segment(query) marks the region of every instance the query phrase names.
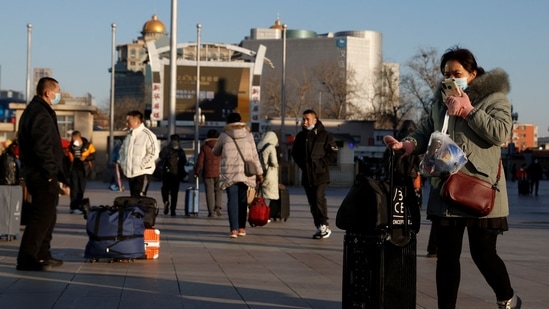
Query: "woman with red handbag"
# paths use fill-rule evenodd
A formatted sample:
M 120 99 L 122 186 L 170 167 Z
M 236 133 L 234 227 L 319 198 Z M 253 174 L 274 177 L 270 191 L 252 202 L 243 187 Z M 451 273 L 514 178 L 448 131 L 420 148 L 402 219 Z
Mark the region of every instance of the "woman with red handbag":
M 239 113 L 230 113 L 227 118 L 227 124 L 220 135 L 213 149 L 213 154 L 217 156 L 221 156 L 220 179 L 220 187 L 227 192 L 228 203 L 227 204 L 230 229 L 230 238 L 236 238 L 240 236 L 246 236 L 247 208 L 248 207 L 247 192 L 249 187 L 255 188 L 258 182 L 260 183 L 264 180 L 262 173 L 248 176 L 245 171 L 245 162 L 247 161 L 254 166 L 256 171 L 261 171 L 261 165 L 259 159 L 255 142 L 248 126 L 242 121 Z
M 447 131 L 450 137 L 466 154 L 468 161 L 459 171 L 492 184 L 498 184 L 493 209 L 488 215 L 481 217 L 473 215 L 465 210 L 465 206 L 457 204 L 442 198 L 440 189 L 447 177 L 432 177 L 427 213 L 437 230 L 437 265 L 436 272 L 438 308 L 455 308 L 456 304 L 460 280 L 460 259 L 464 231 L 467 229 L 470 250 L 473 260 L 487 282 L 495 293 L 498 308 L 507 309 L 520 308 L 521 301 L 513 290 L 505 264 L 497 254 L 496 245 L 498 235 L 508 230 L 507 218 L 509 211 L 505 175 L 501 172 L 501 178 L 497 182 L 501 153 L 501 145 L 505 143 L 512 129 L 511 106 L 507 97 L 510 87 L 508 75 L 500 68 L 487 72 L 478 65 L 472 53 L 466 49 L 455 47 L 446 51 L 441 58 L 440 68 L 444 78 L 453 80 L 459 89 L 455 89 L 447 95 L 443 93 L 442 84 L 436 93 L 435 101 L 428 116 L 421 121 L 416 131 L 400 141 L 390 136 L 384 136 L 386 146 L 393 149 L 403 149 L 406 154 L 422 154 L 426 152 L 431 134 L 436 131 L 441 131 L 446 113 L 450 116 Z

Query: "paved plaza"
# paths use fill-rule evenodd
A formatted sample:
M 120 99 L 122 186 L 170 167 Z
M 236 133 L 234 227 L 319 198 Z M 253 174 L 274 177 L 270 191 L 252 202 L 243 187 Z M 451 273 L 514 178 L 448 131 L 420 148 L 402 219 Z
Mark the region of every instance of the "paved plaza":
M 342 254 L 344 232 L 335 227 L 335 216 L 339 205 L 347 192 L 348 188 L 329 188 L 327 193 L 333 233 L 329 239 L 315 240 L 311 238 L 314 228 L 302 187 L 289 187 L 291 198 L 291 215 L 286 222 L 272 222 L 263 227 L 247 228 L 248 236 L 230 239 L 226 207 L 222 217 L 208 218 L 203 193 L 201 191 L 201 214 L 197 217 L 183 217 L 184 191 L 188 183 L 182 183 L 177 217 L 158 215 L 156 226 L 161 232 L 160 257 L 155 260 L 139 260 L 128 263 L 87 262 L 83 256 L 86 243 L 85 221 L 82 216 L 69 214 L 68 197 L 61 197 L 52 245 L 54 256 L 65 261 L 64 265 L 47 272 L 23 272 L 14 270 L 20 238 L 10 241 L 0 239 L 0 308 L 105 309 L 168 308 L 323 308 L 330 309 L 341 308 Z M 549 181 L 542 181 L 539 196 L 518 196 L 516 183 L 508 183 L 511 212 L 509 219 L 511 229 L 499 238 L 498 251 L 506 263 L 514 287 L 523 300 L 523 309 L 549 309 Z M 468 309 L 496 308 L 494 295 L 472 262 L 465 237 L 462 258 L 462 278 L 457 308 Z M 435 273 L 436 259 L 425 257 L 430 224 L 423 215 L 421 230 L 418 237 L 417 278 L 417 308 L 436 308 Z M 93 205 L 111 204 L 115 196 L 128 194 L 110 191 L 107 183 L 91 181 L 86 192 Z M 159 182 L 153 182 L 148 194 L 161 202 Z

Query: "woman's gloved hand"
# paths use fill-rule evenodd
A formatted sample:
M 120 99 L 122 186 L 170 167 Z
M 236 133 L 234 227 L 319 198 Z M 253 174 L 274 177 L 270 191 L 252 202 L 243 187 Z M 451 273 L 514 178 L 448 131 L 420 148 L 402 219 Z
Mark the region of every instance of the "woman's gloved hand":
M 453 116 L 457 116 L 462 118 L 466 118 L 473 109 L 473 107 L 467 94 L 462 91 L 460 96 L 454 96 L 452 95 L 447 97 L 445 101 L 448 109 L 448 115 Z
M 404 156 L 410 155 L 414 150 L 415 146 L 412 142 L 408 141 L 401 142 L 389 135 L 385 135 L 387 136 L 384 136 L 383 140 L 388 149 L 398 150 L 403 149 L 404 151 Z

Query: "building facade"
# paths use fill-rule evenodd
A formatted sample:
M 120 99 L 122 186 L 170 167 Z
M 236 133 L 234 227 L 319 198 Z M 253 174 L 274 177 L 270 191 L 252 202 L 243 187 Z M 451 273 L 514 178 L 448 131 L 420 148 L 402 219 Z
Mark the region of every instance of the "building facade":
M 303 84 L 308 83 L 302 79 L 305 73 L 312 77 L 323 71 L 323 67 L 332 66 L 346 83 L 343 87 L 349 87 L 354 89 L 343 89 L 338 91 L 328 80 L 312 79 L 307 93 L 302 92 L 297 95 L 306 96 L 301 108 L 296 108 L 295 113 L 299 114 L 305 106 L 319 110 L 327 110 L 330 103 L 337 100 L 339 92 L 353 94 L 343 100 L 358 108 L 358 112 L 363 114 L 370 110 L 376 99 L 374 86 L 382 69 L 382 33 L 367 30 L 332 32 L 318 35 L 315 31 L 286 29 L 286 41 L 283 36 L 284 29 L 278 18 L 274 25 L 269 28 L 257 28 L 251 29 L 250 36 L 245 38 L 239 45 L 254 50 L 260 45 L 266 46 L 267 50 L 266 57 L 272 60 L 275 68 L 271 70 L 265 70 L 263 77 L 263 91 L 266 92 L 266 81 L 280 77 L 284 68 L 287 84 L 298 81 Z M 349 110 L 340 118 L 354 119 L 357 110 Z M 283 54 L 284 40 L 286 47 L 286 58 L 284 63 Z
M 115 65 L 115 88 L 114 90 L 115 102 L 124 99 L 128 99 L 141 100 L 150 94 L 150 86 L 145 81 L 145 77 L 148 64 L 147 45 L 147 41 L 154 41 L 166 35 L 165 24 L 159 20 L 157 15 L 153 14 L 151 19 L 144 23 L 140 37 L 130 43 L 120 44 L 116 46 L 117 54 L 117 61 Z
M 537 125 L 532 124 L 514 123 L 512 130 L 512 136 L 508 140 L 507 147 L 509 147 L 510 143 L 514 143 L 514 148 L 512 152 L 521 152 L 527 149 L 532 148 L 538 147 L 538 129 Z

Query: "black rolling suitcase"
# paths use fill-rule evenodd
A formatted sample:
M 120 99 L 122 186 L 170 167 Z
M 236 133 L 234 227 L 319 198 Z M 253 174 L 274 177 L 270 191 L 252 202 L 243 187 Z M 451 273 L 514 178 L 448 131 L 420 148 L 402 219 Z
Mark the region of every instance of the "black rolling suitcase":
M 279 184 L 279 200 L 271 200 L 269 204 L 270 210 L 270 217 L 275 221 L 279 219 L 282 220 L 287 221 L 290 215 L 290 199 L 289 192 L 283 184 Z
M 137 197 L 125 196 L 121 196 L 115 198 L 113 202 L 113 206 L 118 207 L 118 206 L 125 207 L 130 207 L 137 206 L 143 211 L 145 215 L 143 219 L 145 228 L 152 228 L 155 224 L 156 220 L 159 210 L 156 199 L 149 197 Z M 89 199 L 88 204 L 89 206 Z
M 347 231 L 344 237 L 342 303 L 342 308 L 390 308 L 399 309 L 416 308 L 416 239 L 414 234 L 408 243 L 402 246 L 393 244 L 389 239 L 387 232 L 371 233 L 355 233 Z
M 530 191 L 530 184 L 529 180 L 525 179 L 518 181 L 518 189 L 519 195 L 529 195 Z
M 412 221 L 408 207 L 405 202 L 407 193 L 405 187 L 397 179 L 396 184 L 392 172 L 388 172 L 390 181 L 375 180 L 369 177 L 361 178 L 353 187 L 345 199 L 340 208 L 336 222 L 339 227 L 345 226 L 346 232 L 344 239 L 342 291 L 342 308 L 367 308 L 412 309 L 416 308 L 416 255 L 417 249 L 416 236 L 411 229 Z M 393 171 L 391 163 L 388 170 Z M 353 204 L 352 209 L 348 208 Z

